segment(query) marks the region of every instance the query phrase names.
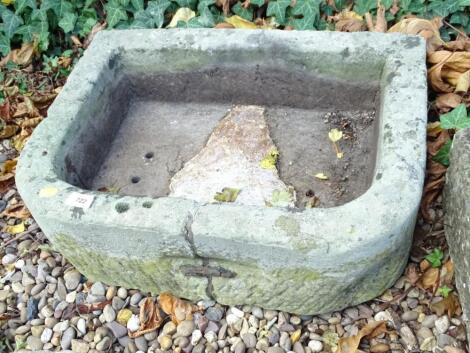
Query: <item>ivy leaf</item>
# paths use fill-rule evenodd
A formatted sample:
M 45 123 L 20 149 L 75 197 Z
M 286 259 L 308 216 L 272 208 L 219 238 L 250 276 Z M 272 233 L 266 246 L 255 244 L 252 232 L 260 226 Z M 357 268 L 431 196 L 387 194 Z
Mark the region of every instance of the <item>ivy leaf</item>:
M 201 13 L 201 15 L 193 18 L 188 21 L 186 25 L 187 28 L 211 28 L 215 26 L 215 21 L 214 16 L 208 7 L 206 7 Z
M 438 288 L 437 293 L 439 295 L 443 297 L 443 298 L 447 298 L 452 291 L 453 290 L 446 285 L 443 286 Z
M 425 257 L 426 260 L 430 263 L 433 268 L 437 268 L 441 266 L 442 262 L 441 262 L 444 256 L 444 254 L 441 249 L 437 248 L 436 248 L 426 256 Z
M 237 2 L 231 9 L 233 13 L 249 21 L 252 21 L 253 19 L 253 10 L 250 8 L 244 8 L 241 4 L 240 2 Z
M 274 16 L 279 24 L 284 24 L 286 19 L 286 11 L 287 7 L 291 4 L 291 0 L 271 0 L 268 5 L 267 10 L 267 16 Z
M 134 16 L 134 20 L 130 27 L 133 29 L 141 29 L 154 28 L 154 20 L 150 13 L 147 12 L 147 11 L 141 10 L 137 12 L 136 12 Z
M 155 27 L 159 28 L 163 26 L 164 20 L 164 14 L 167 8 L 171 5 L 170 1 L 166 0 L 157 0 L 155 1 L 149 1 L 148 4 L 146 11 L 152 16 L 155 26 Z
M 131 3 L 133 7 L 136 11 L 143 10 L 144 8 L 144 1 L 142 0 L 131 0 Z
M 362 15 L 363 15 L 367 12 L 369 12 L 377 7 L 377 3 L 376 0 L 356 0 L 355 3 L 354 10 L 357 14 Z
M 10 52 L 10 41 L 7 37 L 0 33 L 0 53 L 5 56 Z
M 319 9 L 320 0 L 298 0 L 290 13 L 296 17 L 290 21 L 293 27 L 298 30 L 307 30 L 315 28 L 314 24 L 319 15 L 320 7 Z M 302 16 L 301 19 L 297 17 Z
M 97 19 L 90 17 L 86 17 L 80 16 L 77 21 L 77 25 L 79 28 L 79 33 L 81 36 L 85 36 L 91 32 L 94 26 L 97 22 Z
M 28 7 L 34 10 L 37 6 L 36 5 L 36 1 L 34 0 L 17 0 L 14 2 L 15 6 L 15 12 L 18 16 L 20 14 L 24 11 L 24 9 Z
M 444 114 L 440 116 L 441 127 L 445 129 L 462 129 L 470 127 L 470 116 L 467 116 L 467 112 L 465 104 L 461 104 L 448 113 Z
M 265 0 L 250 0 L 250 4 L 253 5 L 260 7 L 264 5 L 265 4 Z
M 196 9 L 197 0 L 174 0 L 178 5 L 180 7 L 187 7 L 193 10 Z
M 64 15 L 59 22 L 58 25 L 63 29 L 64 33 L 68 33 L 73 31 L 75 24 L 77 20 L 77 15 L 74 13 L 69 12 Z
M 41 5 L 41 7 L 45 10 L 51 9 L 55 13 L 58 18 L 62 18 L 66 12 L 73 12 L 73 5 L 69 1 L 61 0 L 44 0 Z
M 449 159 L 449 155 L 452 144 L 452 140 L 448 140 L 439 150 L 433 157 L 432 160 L 433 160 L 445 166 L 449 166 L 450 162 Z
M 460 6 L 459 4 L 460 0 L 454 0 L 436 1 L 437 0 L 430 2 L 427 7 L 428 11 L 432 12 L 434 16 L 446 17 L 447 16 L 451 13 L 458 11 Z
M 106 14 L 106 18 L 108 23 L 108 27 L 111 28 L 115 27 L 122 19 L 124 21 L 128 19 L 127 13 L 126 12 L 116 0 L 110 0 L 105 6 Z
M 215 4 L 216 1 L 214 0 L 202 0 L 198 2 L 197 10 L 202 16 L 203 11 L 210 6 L 214 4 Z
M 470 6 L 470 0 L 460 0 L 459 2 L 459 6 L 463 6 L 462 7 L 466 6 Z
M 22 36 L 22 41 L 25 42 L 32 42 L 34 39 L 34 37 L 40 35 L 41 31 L 41 25 L 39 21 L 34 21 L 29 24 L 21 26 L 17 29 L 16 34 L 18 34 Z
M 18 27 L 22 25 L 24 23 L 22 18 L 18 16 L 8 9 L 3 12 L 1 16 L 3 21 L 4 26 L 3 27 L 3 31 L 7 38 L 11 39 L 15 33 Z

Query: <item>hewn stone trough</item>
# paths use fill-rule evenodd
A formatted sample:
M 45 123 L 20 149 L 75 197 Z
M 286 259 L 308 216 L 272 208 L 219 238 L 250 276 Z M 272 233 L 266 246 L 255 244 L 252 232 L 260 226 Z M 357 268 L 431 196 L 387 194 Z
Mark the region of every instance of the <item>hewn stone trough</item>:
M 422 189 L 425 161 L 426 92 L 425 42 L 417 37 L 363 33 L 350 34 L 318 32 L 220 30 L 174 30 L 107 31 L 99 33 L 70 76 L 64 88 L 50 109 L 46 120 L 36 129 L 21 156 L 17 172 L 17 186 L 31 212 L 55 248 L 61 252 L 90 279 L 152 292 L 170 291 L 176 295 L 194 300 L 211 297 L 225 304 L 255 304 L 296 313 L 311 314 L 336 310 L 374 298 L 394 282 L 406 263 Z M 278 166 L 281 178 L 301 191 L 309 182 L 320 194 L 321 208 L 288 208 L 219 203 L 201 203 L 184 198 L 168 197 L 168 179 L 202 148 L 207 137 L 232 104 L 252 104 L 265 107 L 270 133 L 280 152 Z M 332 111 L 371 111 L 376 109 L 375 121 L 366 126 L 358 125 L 356 141 L 341 161 L 336 159 L 326 133 L 331 126 L 323 126 L 324 112 Z M 342 199 L 332 199 L 324 184 L 302 169 L 298 177 L 290 177 L 291 165 L 313 165 L 311 173 L 326 171 L 339 178 L 344 160 L 351 164 L 347 177 L 349 189 L 340 191 Z M 350 113 L 350 123 L 355 126 L 355 115 Z

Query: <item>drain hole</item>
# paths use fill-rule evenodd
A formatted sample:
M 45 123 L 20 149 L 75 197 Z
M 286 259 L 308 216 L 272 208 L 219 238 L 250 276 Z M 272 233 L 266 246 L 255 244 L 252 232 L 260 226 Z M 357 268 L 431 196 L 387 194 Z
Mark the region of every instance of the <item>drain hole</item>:
M 134 176 L 131 178 L 131 182 L 134 184 L 138 183 L 141 179 L 141 178 L 137 176 Z
M 115 205 L 116 212 L 117 211 L 119 213 L 123 213 L 129 210 L 130 207 L 128 203 L 122 202 L 120 202 Z
M 153 206 L 153 202 L 149 201 L 144 201 L 146 202 L 143 202 L 142 206 L 145 208 L 151 208 Z
M 146 158 L 144 159 L 152 159 L 154 157 L 154 153 L 152 152 L 147 152 L 144 157 Z

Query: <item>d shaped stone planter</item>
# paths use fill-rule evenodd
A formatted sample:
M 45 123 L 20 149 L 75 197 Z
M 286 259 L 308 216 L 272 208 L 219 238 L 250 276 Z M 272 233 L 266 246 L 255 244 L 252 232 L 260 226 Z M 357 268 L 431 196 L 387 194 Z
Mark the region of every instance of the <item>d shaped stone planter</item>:
M 224 304 L 251 304 L 303 314 L 329 312 L 371 299 L 391 285 L 401 273 L 406 263 L 422 189 L 425 161 L 426 90 L 425 43 L 421 38 L 389 34 L 224 30 L 175 30 L 106 31 L 99 33 L 70 76 L 67 83 L 49 111 L 47 119 L 36 129 L 21 156 L 17 170 L 17 186 L 29 209 L 53 245 L 90 279 L 151 292 L 171 291 L 175 295 L 195 300 L 210 297 Z M 156 158 L 169 149 L 164 146 L 148 155 L 131 155 L 140 141 L 157 144 L 146 132 L 163 129 L 158 117 L 149 118 L 146 125 L 132 132 L 137 138 L 121 151 L 111 147 L 142 96 L 156 103 L 142 110 L 147 118 L 157 111 L 172 124 L 172 114 L 180 114 L 189 122 L 214 113 L 213 104 L 250 104 L 306 109 L 377 109 L 372 161 L 369 174 L 362 178 L 365 186 L 362 195 L 336 207 L 307 209 L 248 206 L 224 203 L 200 203 L 187 199 L 162 196 L 157 191 L 161 174 L 152 179 L 132 196 L 109 192 L 93 191 L 94 183 L 110 150 L 115 154 L 116 178 L 134 168 L 132 164 L 145 158 Z M 181 163 L 175 166 L 161 165 L 172 173 L 181 168 Z M 188 134 L 173 139 L 182 146 L 192 130 Z M 201 145 L 213 126 L 201 134 Z M 192 104 L 198 104 L 202 112 L 199 117 Z M 184 114 L 179 108 L 185 104 L 191 104 Z M 325 150 L 332 151 L 327 139 Z

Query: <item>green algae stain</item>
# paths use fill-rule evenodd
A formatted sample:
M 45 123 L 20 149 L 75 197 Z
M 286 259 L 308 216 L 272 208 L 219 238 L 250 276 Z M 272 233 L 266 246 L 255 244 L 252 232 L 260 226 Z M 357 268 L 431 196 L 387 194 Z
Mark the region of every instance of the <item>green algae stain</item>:
M 298 222 L 294 219 L 290 217 L 286 216 L 281 216 L 277 218 L 275 222 L 275 226 L 281 229 L 285 232 L 290 236 L 295 237 L 299 236 L 300 232 L 300 226 Z

